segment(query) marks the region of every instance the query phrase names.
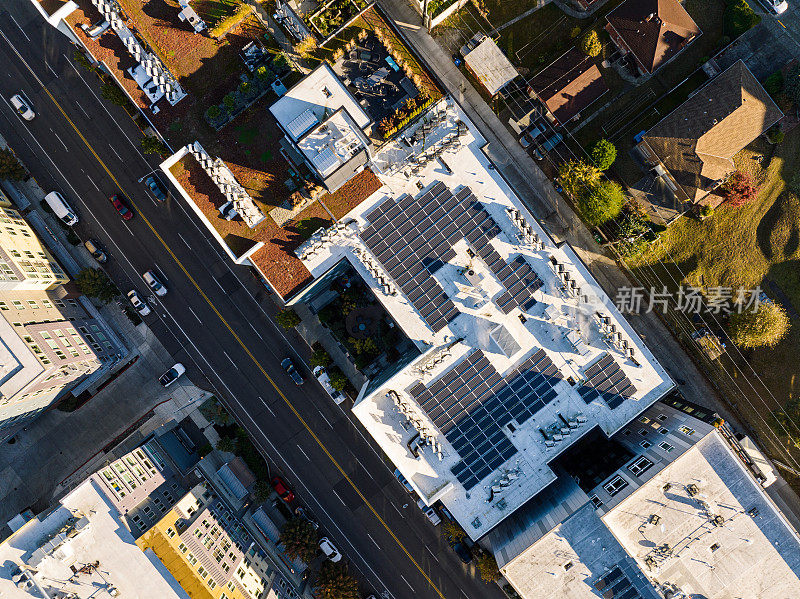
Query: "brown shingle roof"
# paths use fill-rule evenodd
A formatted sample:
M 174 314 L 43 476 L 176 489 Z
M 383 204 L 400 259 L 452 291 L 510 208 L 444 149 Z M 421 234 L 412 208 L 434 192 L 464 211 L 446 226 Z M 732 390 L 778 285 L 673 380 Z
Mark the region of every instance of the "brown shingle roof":
M 717 182 L 734 170 L 733 156 L 781 118 L 784 115 L 741 60 L 707 84 L 648 131 L 643 140 L 658 157 L 691 200 L 699 200 L 715 187 Z
M 578 49 L 572 48 L 538 73 L 531 79 L 529 85 L 561 124 L 566 123 L 608 90 L 599 70 L 590 58 L 581 53 Z
M 623 40 L 644 68 L 651 73 L 674 56 L 695 37 L 702 32 L 681 4 L 676 0 L 628 0 L 607 15 L 607 20 Z

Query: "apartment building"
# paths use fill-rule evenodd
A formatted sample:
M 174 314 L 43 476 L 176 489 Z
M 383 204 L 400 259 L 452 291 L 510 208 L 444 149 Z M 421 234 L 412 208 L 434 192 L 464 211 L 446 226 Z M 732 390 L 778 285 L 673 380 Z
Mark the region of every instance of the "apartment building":
M 98 321 L 87 313 L 79 300 L 79 293 L 69 285 L 69 278 L 29 225 L 0 191 L 0 317 L 0 442 L 8 438 L 37 415 L 80 383 L 114 360 L 118 350 Z

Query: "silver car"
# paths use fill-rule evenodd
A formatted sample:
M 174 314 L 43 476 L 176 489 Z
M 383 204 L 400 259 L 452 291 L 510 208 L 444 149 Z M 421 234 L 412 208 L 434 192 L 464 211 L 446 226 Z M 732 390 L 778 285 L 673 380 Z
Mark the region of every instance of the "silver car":
M 36 115 L 32 108 L 32 104 L 24 94 L 20 93 L 10 97 L 10 103 L 12 106 L 22 118 L 28 121 L 32 120 Z
M 147 285 L 152 289 L 155 294 L 159 296 L 163 296 L 167 294 L 167 289 L 161 282 L 152 270 L 144 272 L 142 276 Z

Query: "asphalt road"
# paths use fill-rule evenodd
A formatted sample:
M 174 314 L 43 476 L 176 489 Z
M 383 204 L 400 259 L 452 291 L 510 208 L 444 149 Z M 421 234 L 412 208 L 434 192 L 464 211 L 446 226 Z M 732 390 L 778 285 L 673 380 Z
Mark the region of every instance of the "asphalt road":
M 205 378 L 249 432 L 273 468 L 284 476 L 365 582 L 364 589 L 395 598 L 446 597 L 491 598 L 504 596 L 495 585 L 487 585 L 449 549 L 439 530 L 431 526 L 393 476 L 378 451 L 343 409 L 335 405 L 309 374 L 305 344 L 276 327 L 270 315 L 276 310 L 262 286 L 246 268 L 234 266 L 180 199 L 159 204 L 138 181 L 156 166 L 139 152 L 140 133 L 125 112 L 100 100 L 97 78 L 74 66 L 70 41 L 43 21 L 26 0 L 10 0 L 0 14 L 0 131 L 45 190 L 59 189 L 79 214 L 78 235 L 98 239 L 110 255 L 107 271 L 124 292 L 134 287 L 143 293 L 147 290 L 139 274 L 151 268 L 158 272 L 170 292 L 154 301 L 154 313 L 145 320 L 174 358 L 186 365 L 190 379 L 203 388 Z M 38 116 L 31 123 L 20 120 L 8 105 L 7 97 L 22 90 L 33 103 Z M 137 215 L 125 223 L 108 202 L 109 195 L 124 192 Z M 307 381 L 297 388 L 278 365 L 288 355 L 298 361 Z

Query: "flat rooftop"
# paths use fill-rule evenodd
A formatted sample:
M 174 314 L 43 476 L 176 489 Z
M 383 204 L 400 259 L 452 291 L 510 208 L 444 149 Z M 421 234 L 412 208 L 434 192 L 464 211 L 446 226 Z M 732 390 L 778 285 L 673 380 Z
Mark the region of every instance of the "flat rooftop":
M 113 586 L 121 597 L 157 597 L 161 599 L 189 599 L 188 595 L 152 552 L 142 552 L 134 543 L 134 539 L 123 524 L 118 513 L 101 491 L 96 481 L 89 479 L 61 500 L 61 506 L 53 511 L 43 520 L 31 520 L 0 545 L 0 596 L 21 599 L 41 597 L 73 596 L 80 599 L 102 596 Z M 12 579 L 15 570 L 24 569 L 25 565 L 35 568 L 29 590 L 18 587 Z M 80 570 L 93 563 L 99 563 L 96 569 Z M 74 574 L 71 567 L 77 568 L 78 573 Z
M 716 431 L 700 440 L 682 456 L 656 475 L 646 484 L 603 517 L 606 525 L 648 576 L 658 583 L 671 582 L 689 596 L 716 599 L 747 597 L 786 599 L 800 596 L 800 538 Z M 648 524 L 653 513 L 661 519 L 657 525 Z
M 485 143 L 458 108 L 442 100 L 423 123 L 403 133 L 405 139 L 387 143 L 373 161 L 384 186 L 347 215 L 347 219 L 321 237 L 313 237 L 296 251 L 314 277 L 319 277 L 343 259 L 348 259 L 423 355 L 413 363 L 370 382 L 362 391 L 353 411 L 428 505 L 440 499 L 473 538 L 480 537 L 557 478 L 548 463 L 595 425 L 609 436 L 665 394 L 674 384 L 568 245 L 557 247 L 489 163 L 482 149 Z

